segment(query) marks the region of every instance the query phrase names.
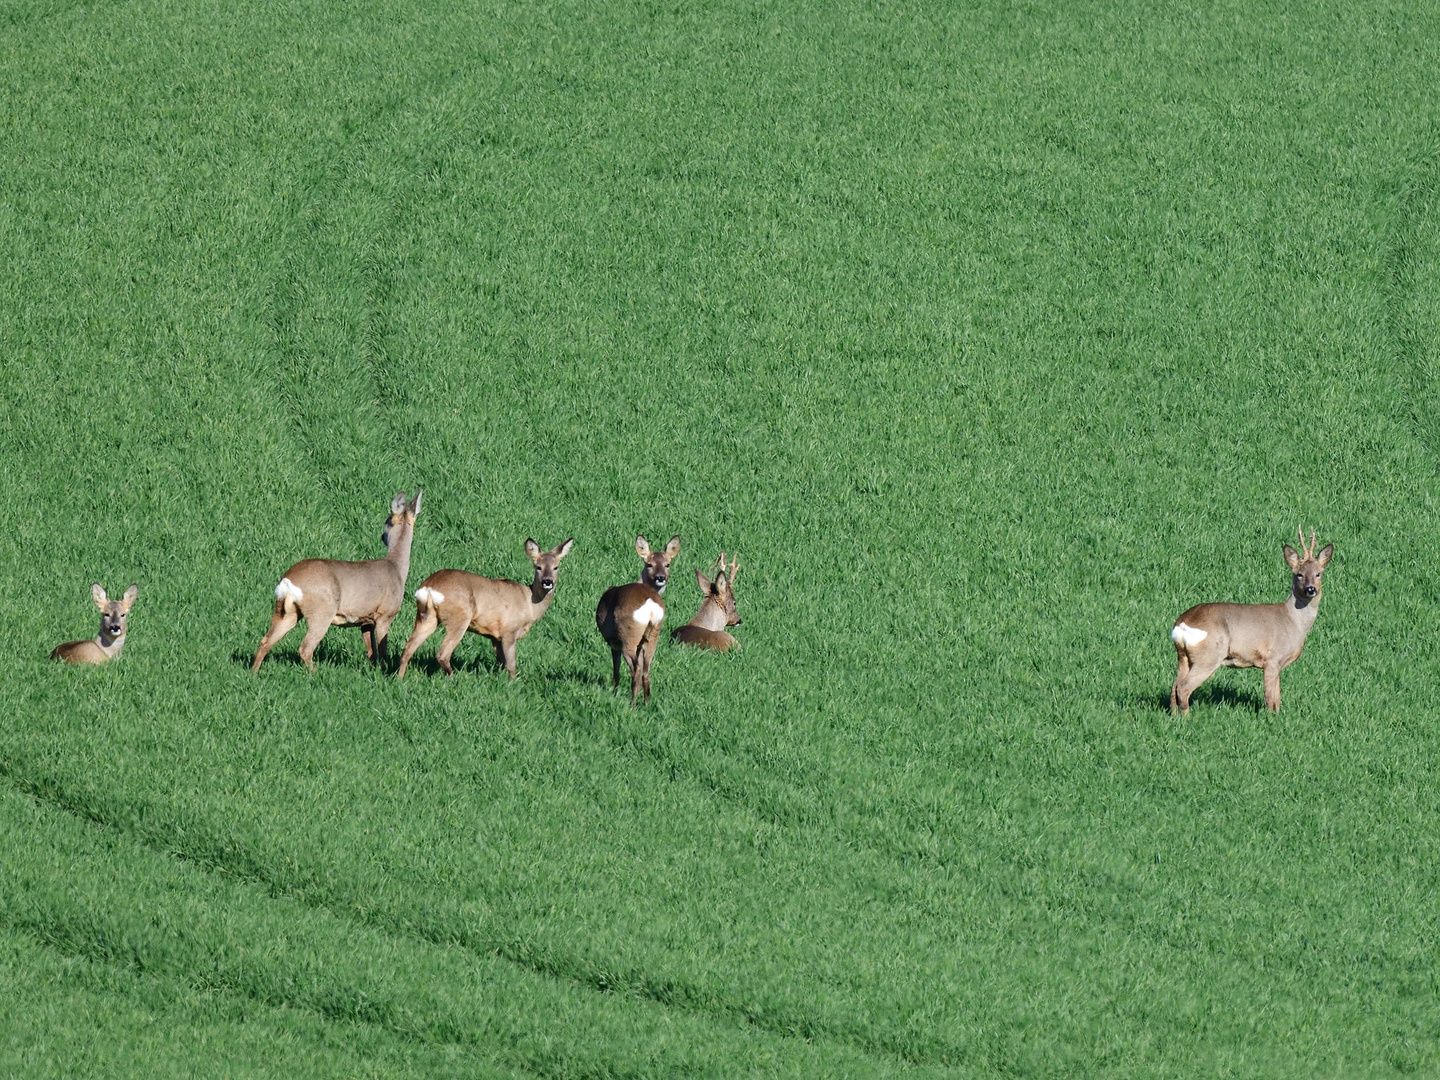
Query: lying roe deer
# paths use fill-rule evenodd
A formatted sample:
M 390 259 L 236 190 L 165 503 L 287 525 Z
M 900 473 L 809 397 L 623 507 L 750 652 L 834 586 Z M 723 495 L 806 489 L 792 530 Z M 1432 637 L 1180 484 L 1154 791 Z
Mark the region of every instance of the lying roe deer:
M 621 657 L 632 671 L 632 705 L 641 687 L 647 704 L 650 697 L 650 666 L 665 613 L 663 594 L 668 577 L 668 565 L 680 551 L 680 536 L 673 536 L 662 551 L 653 553 L 644 535 L 637 537 L 635 547 L 644 564 L 640 581 L 613 587 L 603 593 L 596 611 L 596 626 L 611 648 L 613 665 L 612 690 L 618 688 Z
M 367 657 L 382 666 L 386 660 L 388 628 L 402 606 L 409 564 L 414 524 L 422 503 L 420 491 L 409 503 L 403 490 L 394 497 L 382 536 L 388 554 L 382 559 L 362 561 L 307 559 L 293 565 L 277 585 L 271 626 L 258 647 L 251 670 L 257 672 L 268 653 L 303 616 L 308 627 L 298 653 L 308 670 L 314 671 L 313 654 L 331 625 L 360 626 Z
M 1291 597 L 1279 604 L 1208 603 L 1192 607 L 1181 615 L 1170 632 L 1177 651 L 1178 671 L 1171 695 L 1171 710 L 1188 713 L 1191 694 L 1221 666 L 1263 668 L 1265 704 L 1272 711 L 1280 710 L 1280 672 L 1299 657 L 1317 614 L 1321 591 L 1321 576 L 1333 554 L 1333 543 L 1316 553 L 1314 530 L 1308 547 L 1300 530 L 1301 555 L 1288 545 L 1283 545 L 1283 554 L 1292 572 Z
M 726 631 L 726 627 L 740 625 L 741 619 L 737 611 L 733 585 L 738 575 L 738 557 L 727 567 L 723 550 L 715 566 L 719 566 L 719 573 L 712 582 L 697 568 L 695 572 L 698 586 L 705 598 L 695 617 L 686 625 L 672 631 L 672 640 L 685 644 L 724 652 L 738 645 L 737 640 Z
M 572 550 L 573 538 L 544 553 L 533 539 L 527 539 L 523 548 L 535 566 L 534 578 L 528 587 L 511 580 L 492 579 L 462 570 L 441 570 L 429 576 L 416 591 L 417 615 L 414 630 L 403 652 L 396 678 L 403 678 L 409 662 L 419 646 L 443 623 L 447 632 L 435 657 L 447 675 L 454 675 L 450 657 L 469 629 L 493 640 L 497 661 L 503 664 L 513 680 L 516 676 L 516 644 L 547 611 L 553 599 L 558 563 Z
M 127 630 L 126 625 L 127 615 L 138 595 L 138 585 L 129 585 L 120 601 L 110 601 L 104 588 L 97 582 L 91 585 L 91 596 L 101 612 L 100 632 L 95 639 L 65 642 L 55 648 L 50 655 L 50 660 L 61 660 L 73 664 L 101 664 L 119 656 L 125 643 Z

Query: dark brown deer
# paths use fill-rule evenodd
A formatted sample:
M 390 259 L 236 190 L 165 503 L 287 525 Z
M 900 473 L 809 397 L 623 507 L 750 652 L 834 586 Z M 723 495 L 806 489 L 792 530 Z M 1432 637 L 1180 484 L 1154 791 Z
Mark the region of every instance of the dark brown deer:
M 492 640 L 498 661 L 504 665 L 511 679 L 516 678 L 516 644 L 547 611 L 553 599 L 559 562 L 567 555 L 573 545 L 573 538 L 544 553 L 533 539 L 527 539 L 524 549 L 536 568 L 532 582 L 528 587 L 511 580 L 492 579 L 462 570 L 442 570 L 428 577 L 416 591 L 417 613 L 415 627 L 403 653 L 396 678 L 402 678 L 415 651 L 443 623 L 447 632 L 435 657 L 447 675 L 454 675 L 450 657 L 466 633 L 471 630 Z
M 1280 710 L 1280 672 L 1298 658 L 1316 618 L 1321 594 L 1321 576 L 1333 554 L 1333 543 L 1315 553 L 1315 535 L 1312 529 L 1310 545 L 1305 544 L 1303 531 L 1298 530 L 1302 554 L 1285 544 L 1282 551 L 1292 573 L 1292 593 L 1285 602 L 1270 604 L 1207 603 L 1190 608 L 1176 621 L 1170 635 L 1177 651 L 1178 669 L 1171 695 L 1171 710 L 1188 713 L 1191 694 L 1221 666 L 1263 668 L 1265 704 L 1272 711 Z
M 718 566 L 719 572 L 713 581 L 697 568 L 695 573 L 698 586 L 705 599 L 694 618 L 686 625 L 672 631 L 672 640 L 692 646 L 723 652 L 739 645 L 737 640 L 726 631 L 727 627 L 741 625 L 741 620 L 736 607 L 734 583 L 738 575 L 738 557 L 727 567 L 723 550 L 712 571 Z
M 621 657 L 630 668 L 632 679 L 632 705 L 642 687 L 647 704 L 650 697 L 650 666 L 665 614 L 664 589 L 668 579 L 668 566 L 680 550 L 680 536 L 673 536 L 662 551 L 654 552 L 644 536 L 638 536 L 634 547 L 644 562 L 640 581 L 610 588 L 601 597 L 596 613 L 597 627 L 611 648 L 613 665 L 612 689 L 618 688 Z
M 408 570 L 414 526 L 422 502 L 419 491 L 411 502 L 402 491 L 394 497 L 382 536 L 388 554 L 382 559 L 362 561 L 307 559 L 293 565 L 277 584 L 271 626 L 258 647 L 251 669 L 257 672 L 269 651 L 304 617 L 308 627 L 298 653 L 308 670 L 314 671 L 313 654 L 331 625 L 360 627 L 367 657 L 382 667 L 386 661 L 389 626 L 401 609 Z
M 92 598 L 101 612 L 100 632 L 95 639 L 65 642 L 55 648 L 50 655 L 50 660 L 61 660 L 73 664 L 101 664 L 119 656 L 125 644 L 127 629 L 127 615 L 138 595 L 138 585 L 129 585 L 120 601 L 110 601 L 104 588 L 98 583 L 93 583 L 91 589 Z

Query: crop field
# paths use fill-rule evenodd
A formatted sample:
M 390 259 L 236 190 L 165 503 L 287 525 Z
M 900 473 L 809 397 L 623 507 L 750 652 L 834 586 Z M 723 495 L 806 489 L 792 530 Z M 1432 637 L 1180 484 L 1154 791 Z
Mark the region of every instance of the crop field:
M 0 1077 L 1378 1077 L 1440 1074 L 1440 585 L 1440 8 L 1419 2 L 568 3 L 426 0 L 0 0 Z M 332 629 L 307 673 L 295 631 L 251 674 L 279 576 L 300 557 L 376 558 L 391 496 L 425 492 L 391 665 L 410 633 L 419 582 L 446 566 L 530 581 L 523 542 L 574 539 L 549 612 L 521 644 L 515 683 L 473 635 L 446 679 L 426 644 L 403 682 L 369 665 L 355 629 Z M 1279 602 L 1290 585 L 1280 548 L 1302 523 L 1336 547 L 1317 624 L 1270 714 L 1257 671 L 1221 671 L 1173 717 L 1171 621 L 1199 601 Z M 595 600 L 639 572 L 634 536 L 680 537 L 667 628 L 699 606 L 694 570 L 737 552 L 741 650 L 721 656 L 661 643 L 648 708 L 614 695 Z M 50 663 L 55 644 L 96 632 L 89 583 L 140 586 L 123 657 L 97 668 Z

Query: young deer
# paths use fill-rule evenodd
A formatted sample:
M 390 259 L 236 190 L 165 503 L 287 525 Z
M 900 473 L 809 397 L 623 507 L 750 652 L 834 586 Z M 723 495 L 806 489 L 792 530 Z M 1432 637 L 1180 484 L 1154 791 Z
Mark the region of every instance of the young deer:
M 382 536 L 387 552 L 386 558 L 363 561 L 307 559 L 293 565 L 277 585 L 271 626 L 258 647 L 251 670 L 257 672 L 269 651 L 304 617 L 308 627 L 298 653 L 308 670 L 314 671 L 313 654 L 331 625 L 360 626 L 367 657 L 382 666 L 386 661 L 388 629 L 401 608 L 409 564 L 414 524 L 422 502 L 419 491 L 410 503 L 403 491 L 394 497 Z
M 1171 696 L 1171 710 L 1188 713 L 1191 694 L 1220 666 L 1263 668 L 1266 708 L 1280 710 L 1280 672 L 1299 657 L 1317 614 L 1321 591 L 1321 576 L 1333 554 L 1333 543 L 1316 553 L 1314 531 L 1307 547 L 1301 530 L 1299 540 L 1303 550 L 1301 555 L 1285 544 L 1282 552 L 1292 572 L 1291 597 L 1279 604 L 1207 603 L 1190 608 L 1177 620 L 1170 635 L 1177 652 L 1178 670 Z
M 404 650 L 396 678 L 403 678 L 409 662 L 420 645 L 443 623 L 447 632 L 435 657 L 447 675 L 454 675 L 450 657 L 469 629 L 493 640 L 497 661 L 503 664 L 513 680 L 516 676 L 516 644 L 547 611 L 553 599 L 558 563 L 567 555 L 574 543 L 573 538 L 544 553 L 533 539 L 527 539 L 523 548 L 535 566 L 534 578 L 528 587 L 511 580 L 492 579 L 462 570 L 441 570 L 429 576 L 416 591 L 417 615 L 414 630 Z
M 647 704 L 650 697 L 650 666 L 665 613 L 663 593 L 668 577 L 668 566 L 680 550 L 680 536 L 673 536 L 662 551 L 653 553 L 645 536 L 638 536 L 635 545 L 637 553 L 645 562 L 639 582 L 612 587 L 602 595 L 596 613 L 597 627 L 611 648 L 613 665 L 612 689 L 618 688 L 621 656 L 632 671 L 632 705 L 641 687 Z
M 695 573 L 698 586 L 705 598 L 699 610 L 689 623 L 672 631 L 672 641 L 723 652 L 735 647 L 738 643 L 734 637 L 725 631 L 726 627 L 740 625 L 741 619 L 737 611 L 733 585 L 738 575 L 738 557 L 727 568 L 723 551 L 716 563 L 720 571 L 713 582 L 697 568 Z
M 100 664 L 119 656 L 125 643 L 127 615 L 138 595 L 138 587 L 132 583 L 119 601 L 110 601 L 105 590 L 98 582 L 91 586 L 91 596 L 101 612 L 100 632 L 95 639 L 66 642 L 56 647 L 50 655 L 50 660 L 61 660 L 73 664 Z

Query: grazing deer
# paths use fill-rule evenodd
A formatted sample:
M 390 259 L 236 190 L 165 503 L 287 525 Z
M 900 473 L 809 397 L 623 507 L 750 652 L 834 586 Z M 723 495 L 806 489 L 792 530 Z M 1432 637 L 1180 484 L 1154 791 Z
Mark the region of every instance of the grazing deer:
M 1177 620 L 1170 635 L 1177 652 L 1178 670 L 1171 696 L 1171 710 L 1188 713 L 1191 694 L 1221 666 L 1263 668 L 1265 704 L 1272 711 L 1280 710 L 1280 672 L 1299 657 L 1317 614 L 1321 593 L 1321 576 L 1333 554 L 1333 543 L 1316 553 L 1314 530 L 1308 547 L 1300 530 L 1301 555 L 1288 545 L 1283 545 L 1283 554 L 1292 572 L 1292 591 L 1287 601 L 1273 604 L 1208 603 L 1190 608 Z
M 734 593 L 734 583 L 738 575 L 738 557 L 727 567 L 723 550 L 716 564 L 720 571 L 712 582 L 697 568 L 695 573 L 698 586 L 705 598 L 695 617 L 686 625 L 672 631 L 672 640 L 697 647 L 723 652 L 737 646 L 739 642 L 724 628 L 740 625 L 741 619 L 737 611 Z
M 258 647 L 251 670 L 257 672 L 269 651 L 304 617 L 308 627 L 298 653 L 307 668 L 314 672 L 313 654 L 331 625 L 360 626 L 367 657 L 382 666 L 386 661 L 389 626 L 401 608 L 408 571 L 414 525 L 422 502 L 419 490 L 411 502 L 402 491 L 394 497 L 382 536 L 388 554 L 382 559 L 362 561 L 307 559 L 293 565 L 277 585 L 271 626 Z
M 97 582 L 91 586 L 91 595 L 101 613 L 100 631 L 95 639 L 66 642 L 56 647 L 50 655 L 50 660 L 61 660 L 73 664 L 101 664 L 119 656 L 125 643 L 127 615 L 138 595 L 138 585 L 130 585 L 119 601 L 110 601 L 104 588 Z
M 403 678 L 409 662 L 419 646 L 443 623 L 447 632 L 435 657 L 447 675 L 454 675 L 450 657 L 469 629 L 493 640 L 497 661 L 505 666 L 512 680 L 516 677 L 516 644 L 547 611 L 553 599 L 558 563 L 567 555 L 574 543 L 573 538 L 544 553 L 533 539 L 527 539 L 523 548 L 535 566 L 534 578 L 528 587 L 511 580 L 492 579 L 462 570 L 441 570 L 429 576 L 416 591 L 417 615 L 414 630 L 404 650 L 396 678 Z
M 641 687 L 647 704 L 650 697 L 650 666 L 665 613 L 663 593 L 668 577 L 668 566 L 680 550 L 680 536 L 673 536 L 662 551 L 653 553 L 644 535 L 637 537 L 635 547 L 644 564 L 640 581 L 610 588 L 601 597 L 596 613 L 597 627 L 611 648 L 613 665 L 612 689 L 618 688 L 621 656 L 632 671 L 632 705 Z

